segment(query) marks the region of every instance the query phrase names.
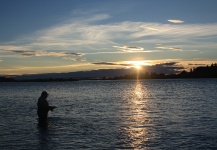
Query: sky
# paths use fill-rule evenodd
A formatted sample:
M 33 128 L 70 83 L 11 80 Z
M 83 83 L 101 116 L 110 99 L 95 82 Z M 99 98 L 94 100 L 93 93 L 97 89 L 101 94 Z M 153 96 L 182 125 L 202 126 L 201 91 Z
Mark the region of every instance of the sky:
M 69 72 L 84 71 L 102 69 L 131 68 L 131 67 L 140 68 L 143 66 L 165 65 L 169 64 L 178 68 L 188 69 L 194 67 L 204 65 L 209 65 L 217 62 L 217 1 L 215 0 L 45 0 L 16 0 L 0 0 L 0 75 L 13 75 Z

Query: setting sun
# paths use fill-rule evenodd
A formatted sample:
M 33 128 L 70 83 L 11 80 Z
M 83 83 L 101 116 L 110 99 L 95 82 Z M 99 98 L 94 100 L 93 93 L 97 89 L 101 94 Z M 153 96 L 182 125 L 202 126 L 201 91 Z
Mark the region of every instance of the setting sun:
M 138 70 L 142 69 L 141 68 L 141 66 L 137 64 L 138 65 L 133 66 Z
M 128 61 L 129 64 L 132 64 L 132 68 L 133 67 L 138 70 L 142 69 L 142 66 L 148 65 L 148 63 L 144 61 Z

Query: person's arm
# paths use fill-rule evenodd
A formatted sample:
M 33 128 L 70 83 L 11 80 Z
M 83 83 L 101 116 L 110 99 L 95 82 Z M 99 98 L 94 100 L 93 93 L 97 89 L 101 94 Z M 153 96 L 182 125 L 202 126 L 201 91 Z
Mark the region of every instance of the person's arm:
M 54 106 L 49 106 L 49 110 L 54 111 L 52 110 L 58 107 Z

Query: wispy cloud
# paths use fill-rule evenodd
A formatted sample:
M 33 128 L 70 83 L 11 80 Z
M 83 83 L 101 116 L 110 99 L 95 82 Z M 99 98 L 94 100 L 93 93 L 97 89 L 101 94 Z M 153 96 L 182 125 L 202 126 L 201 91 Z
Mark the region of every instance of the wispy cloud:
M 66 56 L 82 56 L 85 54 L 77 53 L 61 52 L 55 52 L 39 51 L 28 51 L 16 50 L 12 50 L 10 51 L 18 54 L 19 54 L 23 56 L 53 56 L 57 57 Z
M 10 51 L 15 50 L 26 51 L 30 49 L 28 48 L 32 48 L 25 45 L 19 44 L 19 42 L 13 41 L 13 42 L 8 44 L 8 43 L 5 45 L 1 45 L 0 47 L 0 51 Z M 10 44 L 12 45 L 9 45 Z
M 129 64 L 125 63 L 120 63 L 106 62 L 96 62 L 91 64 L 98 65 L 102 65 L 115 66 L 132 66 L 132 64 L 127 63 Z
M 113 47 L 118 49 L 119 50 L 127 52 L 139 52 L 144 51 L 144 48 L 135 46 L 113 46 Z
M 96 62 L 91 64 L 97 65 L 101 65 L 116 66 L 120 66 L 131 67 L 135 67 L 135 65 L 144 66 L 149 65 L 150 61 L 146 60 L 146 61 L 139 60 L 141 61 L 127 61 L 113 62 Z
M 168 24 L 145 22 L 134 22 L 130 21 L 111 23 L 98 23 L 98 21 L 104 20 L 109 18 L 112 16 L 105 14 L 101 14 L 86 18 L 74 18 L 68 22 L 57 25 L 34 33 L 30 36 L 10 43 L 11 44 L 1 46 L 0 49 L 13 50 L 41 51 L 45 51 L 51 49 L 55 49 L 71 51 L 80 51 L 84 50 L 92 52 L 96 50 L 109 50 L 112 44 L 114 45 L 120 50 L 131 51 L 141 51 L 145 50 L 141 47 L 133 46 L 116 46 L 117 45 L 121 45 L 130 43 L 135 46 L 140 40 L 140 43 L 144 42 L 148 40 L 153 43 L 180 42 L 184 40 L 190 44 L 194 39 L 199 37 L 203 38 L 208 37 L 217 36 L 217 23 L 207 24 Z M 182 21 L 180 20 L 172 21 L 177 23 Z M 142 43 L 142 47 L 144 44 L 144 48 L 146 43 Z
M 182 48 L 178 47 L 175 47 L 171 46 L 173 47 L 167 46 L 162 46 L 164 45 L 160 46 L 155 47 L 159 49 L 171 50 L 178 51 L 182 51 Z
M 16 50 L 12 50 L 10 51 L 20 55 L 25 56 L 36 56 L 36 52 L 34 51 L 30 51 Z
M 157 65 L 168 66 L 173 66 L 178 64 L 178 62 L 166 62 L 164 63 L 159 64 Z
M 63 57 L 63 59 L 67 60 L 76 61 L 85 62 L 87 60 L 84 58 L 80 59 L 73 57 Z
M 203 66 L 208 64 L 190 64 L 192 63 L 188 64 L 188 65 L 193 66 Z
M 141 28 L 142 28 L 153 31 L 161 31 L 159 29 L 151 27 L 145 26 L 141 26 Z
M 184 21 L 180 20 L 170 19 L 172 20 L 168 20 L 169 22 L 174 23 L 184 23 Z
M 117 51 L 103 52 L 104 51 L 100 52 L 93 52 L 85 53 L 86 55 L 90 55 L 105 54 L 126 54 L 126 51 L 124 51 L 120 50 L 122 51 Z M 162 50 L 156 50 L 152 49 L 154 50 L 150 49 L 152 50 L 137 51 L 132 51 L 132 54 L 134 52 L 147 53 L 151 53 L 162 52 Z
M 174 73 L 181 72 L 179 71 L 186 69 L 181 65 L 178 63 L 180 62 L 165 62 L 167 63 L 162 63 L 151 66 L 150 70 L 153 70 L 154 72 L 169 73 Z
M 137 65 L 143 66 L 147 65 L 147 62 L 145 61 L 125 61 L 121 62 L 96 62 L 91 64 L 98 65 L 113 66 L 123 66 L 128 68 L 131 67 L 135 67 Z
M 75 53 L 61 52 L 48 52 L 44 51 L 46 52 L 42 51 L 41 52 L 37 52 L 36 55 L 37 56 L 54 56 L 58 57 L 65 56 L 83 56 L 83 54 L 79 53 Z

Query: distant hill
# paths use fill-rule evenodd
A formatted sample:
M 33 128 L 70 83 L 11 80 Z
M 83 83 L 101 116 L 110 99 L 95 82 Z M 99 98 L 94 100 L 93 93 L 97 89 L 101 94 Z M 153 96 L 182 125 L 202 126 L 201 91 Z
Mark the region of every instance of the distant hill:
M 125 74 L 135 73 L 135 69 L 101 69 L 101 70 L 83 71 L 78 72 L 60 73 L 52 73 L 42 74 L 24 75 L 14 77 L 14 79 L 19 80 L 24 80 L 41 79 L 45 79 L 54 78 L 52 79 L 61 78 L 65 78 L 82 79 L 88 79 L 97 78 L 110 77 L 121 76 Z
M 14 82 L 15 80 L 16 79 L 4 77 L 0 76 L 0 82 Z

